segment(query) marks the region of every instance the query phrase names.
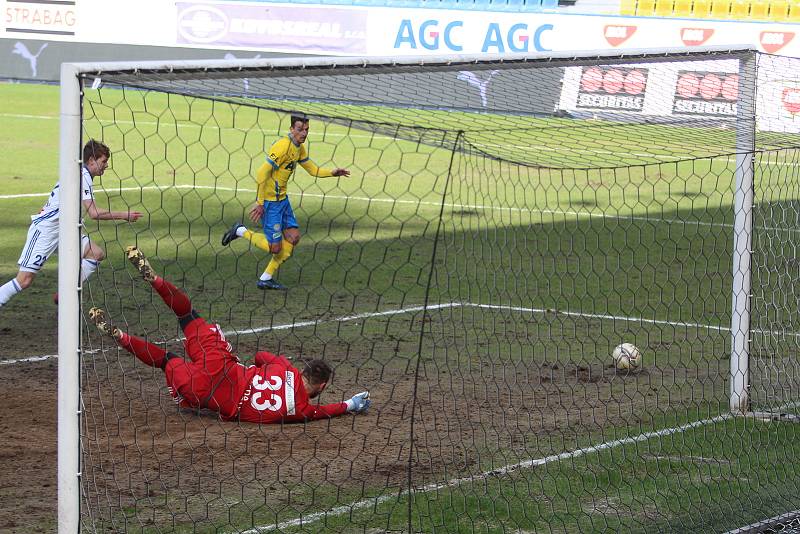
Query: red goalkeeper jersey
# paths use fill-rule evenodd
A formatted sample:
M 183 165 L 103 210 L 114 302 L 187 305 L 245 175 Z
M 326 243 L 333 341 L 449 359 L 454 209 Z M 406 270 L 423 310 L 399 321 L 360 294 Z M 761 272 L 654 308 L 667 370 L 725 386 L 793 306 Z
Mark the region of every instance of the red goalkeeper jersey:
M 246 368 L 245 377 L 247 385 L 239 404 L 240 408 L 238 415 L 239 420 L 259 423 L 296 422 L 333 417 L 346 413 L 346 403 L 342 402 L 324 405 L 310 405 L 308 394 L 304 385 L 301 373 L 285 357 L 266 352 L 258 352 L 255 356 L 255 364 Z

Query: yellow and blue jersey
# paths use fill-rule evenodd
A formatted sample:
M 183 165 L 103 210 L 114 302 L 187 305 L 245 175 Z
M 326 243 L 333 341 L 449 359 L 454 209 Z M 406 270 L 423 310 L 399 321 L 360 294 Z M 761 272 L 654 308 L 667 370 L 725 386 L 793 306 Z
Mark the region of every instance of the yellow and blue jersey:
M 309 158 L 304 144 L 296 144 L 289 134 L 274 143 L 271 147 L 266 161 L 258 170 L 256 175 L 257 189 L 257 202 L 284 200 L 287 195 L 287 185 L 289 180 L 298 164 L 304 168 L 311 175 L 317 177 L 325 177 L 332 176 L 332 170 L 318 167 Z

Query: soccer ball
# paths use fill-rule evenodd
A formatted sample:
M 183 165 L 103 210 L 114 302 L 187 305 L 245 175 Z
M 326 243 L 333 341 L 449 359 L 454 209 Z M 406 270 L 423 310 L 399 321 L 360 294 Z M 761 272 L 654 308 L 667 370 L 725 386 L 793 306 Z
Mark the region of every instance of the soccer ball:
M 612 357 L 616 368 L 622 370 L 629 370 L 637 368 L 641 363 L 642 356 L 640 350 L 634 345 L 630 343 L 623 343 L 614 348 L 612 353 Z

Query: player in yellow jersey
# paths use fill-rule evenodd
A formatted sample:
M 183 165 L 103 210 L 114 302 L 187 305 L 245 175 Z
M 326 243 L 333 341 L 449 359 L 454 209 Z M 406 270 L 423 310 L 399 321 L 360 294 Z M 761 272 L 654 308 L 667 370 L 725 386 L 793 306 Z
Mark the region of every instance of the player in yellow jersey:
M 222 237 L 223 246 L 240 237 L 246 238 L 257 247 L 272 253 L 272 258 L 257 283 L 259 289 L 285 289 L 287 288 L 273 279 L 280 265 L 289 258 L 300 239 L 300 232 L 287 193 L 287 184 L 298 164 L 314 177 L 349 176 L 351 172 L 342 168 L 329 169 L 317 167 L 309 158 L 304 144 L 309 132 L 309 120 L 306 116 L 293 114 L 290 118 L 291 126 L 288 135 L 275 142 L 271 147 L 265 163 L 258 169 L 256 177 L 257 187 L 257 203 L 250 211 L 251 220 L 262 223 L 263 234 L 249 230 L 239 221 L 232 226 Z

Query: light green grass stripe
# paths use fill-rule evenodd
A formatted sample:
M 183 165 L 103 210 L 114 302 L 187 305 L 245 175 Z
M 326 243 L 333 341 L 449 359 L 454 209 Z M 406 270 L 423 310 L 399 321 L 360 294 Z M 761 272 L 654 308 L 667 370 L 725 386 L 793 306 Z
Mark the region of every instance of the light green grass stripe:
M 250 128 L 242 127 L 229 127 L 189 122 L 150 121 L 142 120 L 127 120 L 117 118 L 113 120 L 103 118 L 98 121 L 101 127 L 122 124 L 128 124 L 140 126 L 177 127 L 207 130 L 232 131 L 243 133 L 247 133 Z M 683 155 L 662 154 L 640 150 L 636 151 L 624 150 L 617 151 L 594 148 L 573 148 L 569 152 L 587 155 L 603 155 L 615 157 L 634 156 L 654 159 L 650 164 L 658 164 L 659 161 L 670 162 L 688 161 L 696 158 Z M 471 141 L 474 146 L 489 149 L 512 149 L 529 150 L 534 149 L 540 152 L 562 153 L 561 149 L 548 145 L 532 143 L 521 145 L 505 143 L 501 144 L 486 142 L 476 139 Z M 310 141 L 325 137 L 335 137 L 359 139 L 396 139 L 391 136 L 376 134 L 357 134 L 350 131 L 342 132 L 334 132 L 326 131 L 323 136 L 313 134 L 308 137 Z M 28 120 L 58 120 L 60 116 L 0 113 L 0 117 Z M 800 163 L 788 162 L 775 162 L 771 165 L 794 167 L 800 166 Z M 728 154 L 726 160 L 736 162 L 736 157 Z

